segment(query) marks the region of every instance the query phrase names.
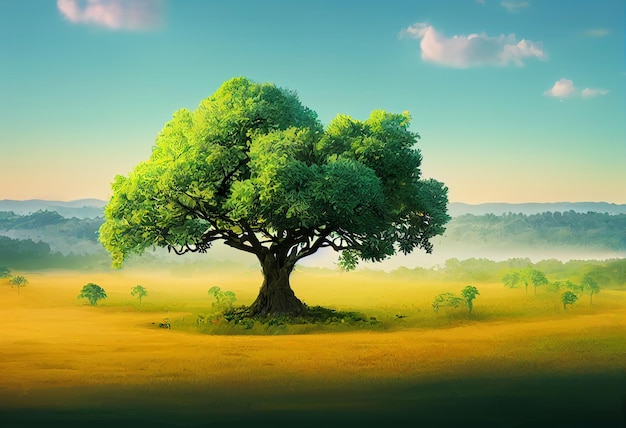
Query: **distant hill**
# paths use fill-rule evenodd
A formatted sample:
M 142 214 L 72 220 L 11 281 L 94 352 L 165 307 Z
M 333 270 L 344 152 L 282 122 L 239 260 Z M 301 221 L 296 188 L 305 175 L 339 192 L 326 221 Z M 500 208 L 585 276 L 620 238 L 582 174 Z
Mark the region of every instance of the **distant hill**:
M 103 217 L 103 209 L 107 202 L 97 199 L 83 199 L 65 202 L 66 201 L 50 201 L 34 199 L 21 201 L 15 200 L 0 200 L 0 211 L 10 211 L 20 215 L 26 215 L 34 213 L 38 211 L 55 211 L 65 218 L 80 218 L 78 219 Z
M 573 211 L 579 213 L 595 212 L 600 213 L 607 213 L 612 215 L 621 214 L 626 214 L 626 204 L 616 204 L 604 202 L 566 202 L 544 203 L 524 203 L 520 204 L 498 203 L 469 204 L 458 202 L 449 203 L 449 213 L 452 217 L 456 217 L 467 214 L 478 215 L 492 214 L 497 215 L 507 214 L 508 213 L 529 215 L 540 214 L 546 212 L 564 212 Z
M 477 215 L 491 214 L 500 215 L 509 213 L 531 215 L 547 212 L 564 212 L 573 211 L 579 213 L 595 212 L 600 213 L 607 213 L 612 215 L 621 214 L 626 214 L 626 204 L 618 204 L 603 202 L 566 202 L 544 203 L 524 203 L 520 204 L 498 203 L 468 204 L 459 202 L 449 203 L 449 213 L 452 217 L 456 217 L 468 214 Z M 16 214 L 25 215 L 31 214 L 41 210 L 55 211 L 67 218 L 94 218 L 103 216 L 103 209 L 108 202 L 97 199 L 83 199 L 71 201 L 50 201 L 34 199 L 21 201 L 13 200 L 0 200 L 0 211 L 11 211 Z
M 389 270 L 401 266 L 429 266 L 440 265 L 451 259 L 486 258 L 497 261 L 512 258 L 528 257 L 534 260 L 556 258 L 560 260 L 626 258 L 626 213 L 613 213 L 626 207 L 622 205 L 594 203 L 528 204 L 492 204 L 472 205 L 453 203 L 450 208 L 453 218 L 447 225 L 445 234 L 433 238 L 434 254 L 417 251 L 405 256 L 400 254 L 380 264 L 362 264 L 367 267 Z M 62 267 L 91 264 L 110 265 L 110 258 L 98 240 L 98 230 L 103 222 L 102 209 L 106 202 L 98 200 L 85 200 L 66 202 L 36 201 L 0 201 L 0 265 L 21 261 L 24 266 Z M 225 260 L 248 264 L 248 255 L 219 244 L 211 250 L 210 263 L 220 263 Z M 337 254 L 328 249 L 302 261 L 303 266 L 336 267 Z M 192 260 L 187 257 L 181 258 L 162 251 L 136 259 L 163 262 Z M 465 213 L 469 208 L 482 210 L 488 213 L 478 214 Z M 519 212 L 533 207 L 535 214 L 524 214 Z M 493 206 L 507 212 L 494 214 Z

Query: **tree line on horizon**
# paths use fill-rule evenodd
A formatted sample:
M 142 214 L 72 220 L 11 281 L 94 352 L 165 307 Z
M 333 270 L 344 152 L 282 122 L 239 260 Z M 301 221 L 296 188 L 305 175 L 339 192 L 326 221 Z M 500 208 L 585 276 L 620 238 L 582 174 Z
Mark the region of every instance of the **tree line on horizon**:
M 429 269 L 419 267 L 413 268 L 401 267 L 390 273 L 403 277 L 411 277 L 421 281 L 465 282 L 478 283 L 509 283 L 511 287 L 519 286 L 530 287 L 558 283 L 567 283 L 567 281 L 581 282 L 585 278 L 591 277 L 605 288 L 611 288 L 622 289 L 626 288 L 626 259 L 622 258 L 603 260 L 572 260 L 565 262 L 555 259 L 546 259 L 534 263 L 528 258 L 513 258 L 502 261 L 496 261 L 483 258 L 473 258 L 462 260 L 452 258 L 447 260 L 443 266 L 437 266 Z M 525 282 L 526 277 L 523 272 L 532 272 Z
M 510 246 L 585 247 L 610 250 L 626 250 L 626 214 L 613 214 L 593 212 L 581 213 L 573 211 L 565 212 L 548 212 L 530 215 L 510 213 L 499 215 L 490 214 L 478 215 L 467 214 L 452 218 L 447 225 L 444 239 L 449 241 L 478 243 L 497 247 Z M 96 242 L 98 238 L 98 230 L 104 221 L 103 217 L 81 219 L 75 218 L 66 218 L 54 211 L 39 211 L 26 215 L 0 211 L 0 232 L 12 230 L 41 230 L 44 242 L 47 236 L 55 237 L 60 236 Z
M 27 215 L 0 211 L 0 265 L 17 269 L 69 268 L 109 268 L 110 259 L 106 251 L 97 243 L 99 226 L 104 222 L 103 218 L 88 219 L 66 218 L 53 211 L 40 211 Z M 543 245 L 566 246 L 573 242 L 572 236 L 577 236 L 582 245 L 598 248 L 626 250 L 626 215 L 611 215 L 592 212 L 586 213 L 567 212 L 563 213 L 545 213 L 534 215 L 513 214 L 495 215 L 466 215 L 453 218 L 447 225 L 446 239 L 469 243 L 479 241 L 486 245 L 493 243 L 494 247 L 505 245 L 528 245 L 532 242 L 535 247 Z M 455 278 L 465 281 L 498 281 L 508 267 L 522 267 L 533 265 L 551 275 L 580 269 L 576 265 L 595 266 L 595 261 L 561 263 L 557 260 L 548 259 L 534 264 L 528 258 L 520 258 L 499 262 L 481 258 L 461 260 L 450 258 L 441 266 L 436 269 L 415 268 L 415 275 L 445 280 Z M 87 242 L 93 245 L 90 253 L 75 252 L 77 246 L 70 244 L 63 253 L 45 240 L 53 242 Z M 19 239 L 2 235 L 12 230 L 31 231 L 39 238 Z M 612 284 L 619 285 L 622 277 L 619 271 L 607 274 Z M 136 262 L 149 264 L 156 260 L 150 253 L 146 253 Z
M 593 212 L 581 213 L 572 210 L 564 212 L 546 212 L 539 214 L 528 215 L 511 213 L 499 215 L 490 214 L 480 215 L 468 214 L 453 218 L 447 225 L 446 238 L 458 242 L 471 242 L 498 247 L 514 246 L 569 247 L 585 247 L 620 251 L 626 249 L 626 214 L 613 214 Z
M 493 215 L 487 214 L 478 216 L 469 214 L 453 218 L 448 224 L 445 239 L 462 245 L 500 248 L 504 246 L 566 248 L 575 246 L 611 250 L 626 250 L 626 214 L 611 215 L 592 212 L 580 213 L 571 211 L 563 213 L 545 213 L 532 215 L 514 214 Z M 21 268 L 79 267 L 84 268 L 101 268 L 110 266 L 110 257 L 98 242 L 98 230 L 104 221 L 101 217 L 84 219 L 72 218 L 68 219 L 53 211 L 39 211 L 26 215 L 19 215 L 12 212 L 0 211 L 0 264 Z M 463 262 L 461 268 L 455 269 L 456 259 L 448 259 L 445 270 L 449 272 L 461 269 L 467 281 L 493 279 L 491 263 L 497 263 L 479 259 L 469 259 Z M 149 252 L 135 262 L 148 264 L 155 261 Z M 27 238 L 16 238 L 14 232 L 31 237 Z

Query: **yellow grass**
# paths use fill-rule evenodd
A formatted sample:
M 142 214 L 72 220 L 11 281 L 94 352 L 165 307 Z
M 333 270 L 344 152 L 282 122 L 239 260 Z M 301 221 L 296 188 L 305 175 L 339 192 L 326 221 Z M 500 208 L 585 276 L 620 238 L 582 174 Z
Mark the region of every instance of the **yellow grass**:
M 396 325 L 392 330 L 281 336 L 216 336 L 161 329 L 154 325 L 167 316 L 172 320 L 194 319 L 195 313 L 211 304 L 207 291 L 213 284 L 236 292 L 240 305 L 252 302 L 261 280 L 257 273 L 221 274 L 181 278 L 169 273 L 118 272 L 81 274 L 62 272 L 28 273 L 30 284 L 19 295 L 7 285 L 0 285 L 0 399 L 5 407 L 66 406 L 69 394 L 87 387 L 128 387 L 167 393 L 178 389 L 254 394 L 260 406 L 269 409 L 276 404 L 267 397 L 279 389 L 283 393 L 308 393 L 344 390 L 352 393 L 443 378 L 458 379 L 483 376 L 522 377 L 537 374 L 563 374 L 626 370 L 626 303 L 622 292 L 605 290 L 594 298 L 594 308 L 588 308 L 585 297 L 566 313 L 544 289 L 537 298 L 524 296 L 523 290 L 507 290 L 498 284 L 474 284 L 482 292 L 475 302 L 476 317 L 522 310 L 527 306 L 534 308 L 535 316 L 510 319 L 499 315 L 486 320 L 463 321 L 460 315 L 452 325 L 429 308 L 433 297 L 444 290 L 458 293 L 464 284 L 422 284 L 377 275 L 295 273 L 293 283 L 297 295 L 309 304 L 384 314 Z M 95 308 L 76 298 L 82 285 L 92 281 L 105 288 L 109 297 Z M 129 295 L 131 287 L 141 283 L 149 292 L 140 309 L 136 300 Z M 410 322 L 412 318 L 442 320 L 437 328 L 427 328 Z M 405 324 L 393 317 L 398 311 L 408 315 Z

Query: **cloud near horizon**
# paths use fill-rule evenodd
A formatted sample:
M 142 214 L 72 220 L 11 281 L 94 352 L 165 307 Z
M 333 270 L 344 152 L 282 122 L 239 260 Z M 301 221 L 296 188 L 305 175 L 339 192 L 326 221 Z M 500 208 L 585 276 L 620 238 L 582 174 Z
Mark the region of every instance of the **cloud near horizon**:
M 77 24 L 93 25 L 113 30 L 128 30 L 137 31 L 154 29 L 161 25 L 162 19 L 163 0 L 57 0 L 57 8 L 68 21 Z
M 447 37 L 438 31 L 431 25 L 427 23 L 416 23 L 401 31 L 398 37 L 420 39 L 421 56 L 423 60 L 445 66 L 457 68 L 465 68 L 490 65 L 505 66 L 511 63 L 521 67 L 525 59 L 533 57 L 542 60 L 547 59 L 547 55 L 543 49 L 542 43 L 530 41 L 523 39 L 518 42 L 514 34 L 490 37 L 485 34 L 456 35 L 451 37 Z
M 572 96 L 580 95 L 584 98 L 590 98 L 608 94 L 608 90 L 603 89 L 585 88 L 581 91 L 576 88 L 572 80 L 564 78 L 562 78 L 556 82 L 551 89 L 545 91 L 543 95 L 560 98 L 566 98 Z

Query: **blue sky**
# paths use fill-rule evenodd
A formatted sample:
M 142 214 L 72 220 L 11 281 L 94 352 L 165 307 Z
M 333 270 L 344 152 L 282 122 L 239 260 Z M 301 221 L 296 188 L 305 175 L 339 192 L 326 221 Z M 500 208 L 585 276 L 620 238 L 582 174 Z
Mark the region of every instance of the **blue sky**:
M 337 1 L 63 0 L 0 0 L 0 199 L 47 199 L 110 198 L 110 184 L 116 174 L 126 174 L 139 162 L 148 158 L 156 135 L 177 108 L 194 108 L 229 78 L 242 76 L 296 90 L 302 102 L 317 112 L 325 124 L 340 112 L 364 120 L 373 109 L 412 112 L 412 129 L 420 134 L 424 175 L 447 183 L 450 200 L 472 203 L 495 202 L 605 201 L 626 204 L 626 125 L 625 4 L 623 0 L 433 0 Z

